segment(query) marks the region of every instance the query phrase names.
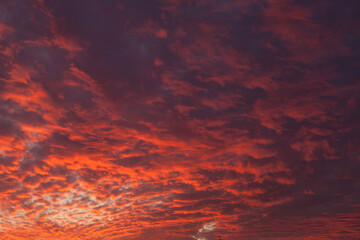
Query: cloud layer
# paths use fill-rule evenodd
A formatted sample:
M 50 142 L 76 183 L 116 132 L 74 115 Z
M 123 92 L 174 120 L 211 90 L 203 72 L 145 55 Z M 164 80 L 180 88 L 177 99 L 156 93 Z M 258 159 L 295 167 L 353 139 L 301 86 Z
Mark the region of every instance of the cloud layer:
M 101 1 L 89 0 L 69 1 L 19 1 L 5 0 L 0 2 L 0 200 L 0 239 L 150 239 L 199 240 L 230 239 L 354 239 L 360 235 L 360 152 L 358 147 L 360 143 L 360 6 L 359 1 L 238 0 L 171 0 Z

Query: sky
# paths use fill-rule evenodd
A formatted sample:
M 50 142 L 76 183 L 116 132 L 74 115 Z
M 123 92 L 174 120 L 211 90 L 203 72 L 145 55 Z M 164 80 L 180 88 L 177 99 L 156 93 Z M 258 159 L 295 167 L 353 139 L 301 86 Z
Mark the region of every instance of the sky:
M 243 240 L 360 239 L 360 0 L 142 0 L 0 0 L 0 239 L 15 240 L 144 240 L 216 240 Z

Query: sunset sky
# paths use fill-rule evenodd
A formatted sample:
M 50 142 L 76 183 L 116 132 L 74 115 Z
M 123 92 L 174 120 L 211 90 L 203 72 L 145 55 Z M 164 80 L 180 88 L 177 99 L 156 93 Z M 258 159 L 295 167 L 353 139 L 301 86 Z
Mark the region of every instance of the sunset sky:
M 285 240 L 360 239 L 360 0 L 57 0 L 0 0 L 0 240 L 215 240 L 220 238 L 224 240 Z

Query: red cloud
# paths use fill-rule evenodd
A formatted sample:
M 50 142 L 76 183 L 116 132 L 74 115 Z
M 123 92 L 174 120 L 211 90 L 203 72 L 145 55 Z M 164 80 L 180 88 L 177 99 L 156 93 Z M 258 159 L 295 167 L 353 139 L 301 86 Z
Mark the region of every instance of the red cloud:
M 0 4 L 1 17 L 0 32 L 0 223 L 0 239 L 17 239 L 190 239 L 212 240 L 221 235 L 223 239 L 332 239 L 355 238 L 360 235 L 357 227 L 359 200 L 359 137 L 359 83 L 359 13 L 356 0 L 345 3 L 325 2 L 235 0 L 230 1 L 125 1 L 118 3 L 99 1 L 75 2 L 53 1 L 19 2 L 5 1 Z

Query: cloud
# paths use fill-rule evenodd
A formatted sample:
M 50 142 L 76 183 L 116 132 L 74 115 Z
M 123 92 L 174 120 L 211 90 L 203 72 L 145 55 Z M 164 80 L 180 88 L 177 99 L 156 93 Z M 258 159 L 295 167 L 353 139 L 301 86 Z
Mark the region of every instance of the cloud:
M 211 223 L 204 224 L 202 228 L 200 229 L 199 230 L 200 233 L 205 233 L 213 231 L 215 229 L 216 223 L 214 222 L 209 222 Z
M 225 239 L 327 239 L 356 238 L 359 234 L 357 226 L 359 199 L 359 94 L 359 2 L 354 0 L 341 3 L 320 0 L 315 2 L 271 0 L 183 1 L 164 0 L 114 1 L 5 1 L 0 2 L 0 188 L 0 238 L 19 239 L 175 239 L 215 239 L 220 235 Z

